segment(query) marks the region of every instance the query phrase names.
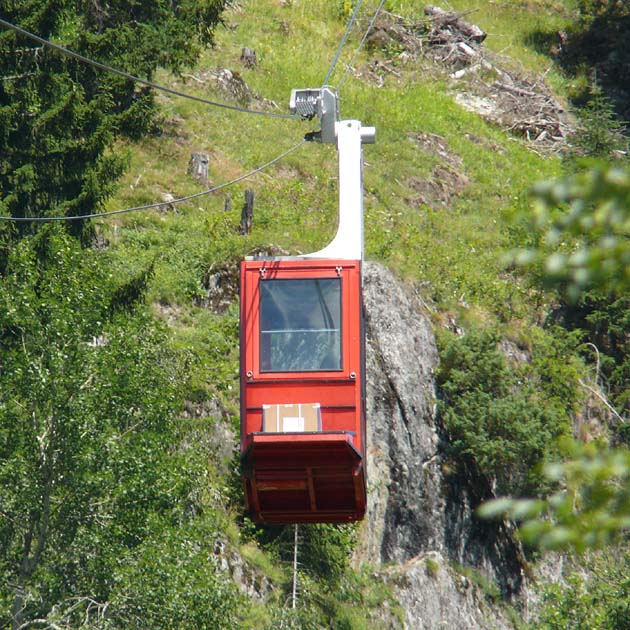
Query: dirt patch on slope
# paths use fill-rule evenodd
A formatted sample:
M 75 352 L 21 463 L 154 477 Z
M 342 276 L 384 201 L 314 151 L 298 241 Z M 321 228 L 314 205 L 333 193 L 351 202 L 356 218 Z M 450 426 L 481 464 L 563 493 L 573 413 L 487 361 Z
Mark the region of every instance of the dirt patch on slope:
M 427 205 L 434 208 L 438 206 L 445 207 L 469 185 L 469 179 L 463 171 L 463 160 L 450 149 L 446 140 L 440 135 L 421 132 L 417 132 L 409 135 L 410 140 L 416 143 L 430 155 L 438 157 L 440 161 L 434 168 L 429 178 L 411 177 L 407 182 L 408 186 L 414 191 L 415 195 L 407 200 L 409 204 L 416 207 L 420 205 Z

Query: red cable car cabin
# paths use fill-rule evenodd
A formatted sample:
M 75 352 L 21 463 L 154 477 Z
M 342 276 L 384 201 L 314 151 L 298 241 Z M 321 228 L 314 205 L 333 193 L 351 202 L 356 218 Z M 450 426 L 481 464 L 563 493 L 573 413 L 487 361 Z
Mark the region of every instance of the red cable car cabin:
M 362 519 L 366 506 L 363 330 L 361 294 L 361 264 L 359 260 L 339 260 L 290 258 L 245 260 L 241 265 L 241 445 L 243 476 L 247 508 L 256 521 L 271 523 L 346 522 Z

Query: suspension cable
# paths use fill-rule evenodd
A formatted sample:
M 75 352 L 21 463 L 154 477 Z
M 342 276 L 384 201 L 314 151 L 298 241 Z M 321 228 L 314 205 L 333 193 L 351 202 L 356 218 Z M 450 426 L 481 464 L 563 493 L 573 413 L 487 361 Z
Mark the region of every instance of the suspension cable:
M 216 107 L 249 114 L 284 119 L 298 119 L 295 115 L 253 110 L 206 99 L 189 94 L 158 84 L 89 58 L 43 38 L 5 20 L 0 17 L 0 25 L 12 30 L 24 36 L 56 51 L 87 64 L 138 83 L 166 93 Z
M 297 573 L 298 561 L 298 526 L 296 523 L 294 526 L 294 540 L 293 563 L 292 593 L 292 609 L 296 609 L 297 601 L 298 571 Z
M 249 172 L 230 181 L 197 193 L 176 199 L 92 214 L 71 216 L 33 217 L 24 217 L 0 216 L 0 221 L 43 223 L 49 222 L 85 220 L 169 206 L 189 201 L 218 191 L 248 178 L 269 167 L 300 148 L 307 140 L 303 140 L 291 148 L 264 164 Z M 91 59 L 40 37 L 1 18 L 0 24 L 41 44 L 68 56 L 98 68 L 161 91 L 209 105 L 246 113 L 286 119 L 295 119 L 300 117 L 293 115 L 288 115 L 257 111 L 212 101 L 181 92 L 149 81 Z M 362 4 L 362 0 L 358 0 L 322 85 L 326 85 L 335 69 L 342 51 Z M 385 0 L 381 0 L 379 5 L 339 84 L 344 81 L 349 70 L 382 8 Z
M 385 0 L 381 0 L 359 44 L 346 68 L 346 69 L 342 77 L 337 86 L 337 90 L 339 90 L 350 72 L 356 59 L 366 40 L 377 18 L 380 13 L 385 2 Z
M 41 223 L 61 221 L 71 221 L 91 219 L 163 207 L 185 202 L 216 192 L 246 179 L 269 167 L 295 151 L 305 144 L 307 140 L 303 140 L 276 157 L 251 171 L 232 180 L 200 192 L 172 200 L 159 202 L 121 209 L 85 215 L 69 216 L 57 216 L 47 217 L 43 216 L 33 217 L 22 217 L 0 216 L 0 221 Z
M 362 0 L 358 0 L 341 41 L 327 73 L 324 79 L 322 86 L 323 88 L 327 85 L 330 78 L 335 69 L 337 63 L 343 48 L 350 33 L 352 27 L 355 21 L 362 3 Z

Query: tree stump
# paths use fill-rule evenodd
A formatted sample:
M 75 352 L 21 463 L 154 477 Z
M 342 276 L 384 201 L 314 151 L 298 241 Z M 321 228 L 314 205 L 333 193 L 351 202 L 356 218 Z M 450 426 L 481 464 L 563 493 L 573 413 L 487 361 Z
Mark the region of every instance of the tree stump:
M 209 155 L 205 153 L 200 153 L 192 152 L 187 171 L 195 179 L 206 186 L 208 185 L 208 177 Z
M 254 190 L 248 189 L 245 193 L 245 202 L 242 209 L 241 220 L 239 231 L 240 235 L 246 235 L 250 233 L 252 226 L 253 220 L 254 198 Z
M 240 60 L 245 66 L 249 68 L 253 68 L 257 66 L 257 56 L 255 50 L 247 48 L 242 48 L 242 52 Z

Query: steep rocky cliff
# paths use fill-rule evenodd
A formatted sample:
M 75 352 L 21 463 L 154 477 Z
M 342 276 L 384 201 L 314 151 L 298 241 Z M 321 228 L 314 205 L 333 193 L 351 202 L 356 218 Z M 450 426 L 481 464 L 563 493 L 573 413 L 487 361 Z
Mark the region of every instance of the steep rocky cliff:
M 364 268 L 364 297 L 366 321 L 369 508 L 354 561 L 375 565 L 375 575 L 391 584 L 403 608 L 406 628 L 512 628 L 500 606 L 492 604 L 480 586 L 493 585 L 507 600 L 517 597 L 524 583 L 520 549 L 505 526 L 476 520 L 473 509 L 490 493 L 483 490 L 483 479 L 474 478 L 474 472 L 446 465 L 443 447 L 446 440 L 436 413 L 436 389 L 434 375 L 439 360 L 432 328 L 412 290 L 406 287 L 388 270 L 377 264 L 366 264 Z
M 504 603 L 512 604 L 521 618 L 528 618 L 538 606 L 537 596 L 525 574 L 526 563 L 511 530 L 504 524 L 478 520 L 474 509 L 492 494 L 487 482 L 476 470 L 454 461 L 447 454 L 448 438 L 441 424 L 437 408 L 438 395 L 435 376 L 439 361 L 432 325 L 413 288 L 404 284 L 388 269 L 375 263 L 364 264 L 364 304 L 366 327 L 366 347 L 368 451 L 368 508 L 353 559 L 355 566 L 370 567 L 372 580 L 388 584 L 400 605 L 405 629 L 512 629 Z M 269 594 L 269 584 L 224 541 L 218 541 L 217 554 L 222 566 L 254 601 L 264 602 Z M 219 450 L 213 447 L 213 461 L 227 475 L 226 463 L 233 455 L 235 439 L 231 439 L 226 412 L 210 407 L 202 409 L 189 408 L 189 414 L 213 416 L 216 421 L 209 443 L 225 445 Z M 559 581 L 562 571 L 562 558 L 556 558 L 547 565 L 533 569 L 546 580 Z M 378 627 L 400 627 L 399 616 L 387 605 L 378 610 Z

